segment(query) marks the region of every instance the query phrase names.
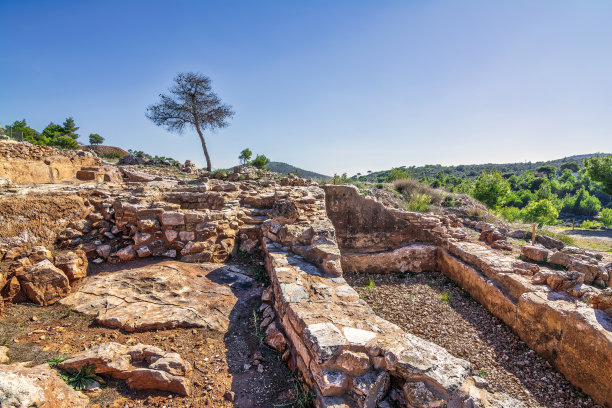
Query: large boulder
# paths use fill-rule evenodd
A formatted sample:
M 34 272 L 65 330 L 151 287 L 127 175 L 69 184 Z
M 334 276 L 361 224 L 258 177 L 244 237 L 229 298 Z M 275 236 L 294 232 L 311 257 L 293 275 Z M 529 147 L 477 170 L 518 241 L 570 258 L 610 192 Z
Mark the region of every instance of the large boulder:
M 0 365 L 0 407 L 13 408 L 31 407 L 42 408 L 84 408 L 90 403 L 86 396 L 67 385 L 58 375 L 56 371 L 49 368 L 46 364 L 33 367 L 25 367 L 17 365 Z
M 522 247 L 521 248 L 521 255 L 525 258 L 537 262 L 545 262 L 548 258 L 549 252 L 546 248 L 539 246 L 535 246 L 527 245 Z
M 59 269 L 54 266 L 47 258 L 34 265 L 19 272 L 17 276 L 21 285 L 23 291 L 28 299 L 33 302 L 43 306 L 52 305 L 70 293 L 70 283 L 68 277 Z
M 109 342 L 94 346 L 59 364 L 59 368 L 71 372 L 78 371 L 81 367 L 89 364 L 95 366 L 95 374 L 106 375 L 119 379 L 124 379 L 131 389 L 144 389 L 168 391 L 183 395 L 190 395 L 190 384 L 186 377 L 192 376 L 192 368 L 190 364 L 182 359 L 178 353 L 166 352 L 154 346 L 139 344 L 132 346 L 128 346 L 113 342 Z
M 564 248 L 565 246 L 564 242 L 558 239 L 557 239 L 543 235 L 536 235 L 535 237 L 535 241 L 545 247 L 545 248 L 552 249 L 560 250 Z

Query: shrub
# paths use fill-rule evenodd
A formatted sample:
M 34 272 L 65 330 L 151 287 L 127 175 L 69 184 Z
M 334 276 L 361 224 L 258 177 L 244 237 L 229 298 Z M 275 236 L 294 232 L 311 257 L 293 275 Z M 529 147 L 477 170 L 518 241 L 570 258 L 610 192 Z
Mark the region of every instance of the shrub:
M 510 222 L 516 221 L 516 220 L 521 218 L 521 211 L 519 208 L 510 206 L 511 207 L 504 207 L 500 209 L 499 214 L 499 215 L 507 221 Z
M 431 197 L 429 195 L 425 194 L 416 194 L 413 198 L 413 210 L 419 212 L 426 212 L 430 210 Z
M 545 224 L 551 225 L 555 223 L 559 215 L 557 210 L 550 200 L 545 199 L 535 202 L 535 201 L 528 204 L 521 212 L 523 220 L 527 222 L 536 222 L 540 227 Z
M 80 146 L 76 140 L 69 136 L 60 136 L 50 142 L 49 144 L 65 149 L 76 149 Z
M 251 165 L 257 168 L 266 170 L 269 169 L 265 166 L 271 161 L 264 155 L 257 155 L 255 159 L 249 163 L 251 164 Z
M 600 222 L 590 220 L 586 220 L 581 223 L 580 227 L 586 229 L 597 228 L 602 226 L 602 223 Z
M 117 152 L 108 152 L 101 155 L 102 158 L 108 160 L 117 160 L 121 159 L 123 155 L 121 153 Z
M 440 203 L 444 200 L 446 195 L 442 192 L 422 183 L 417 180 L 413 178 L 401 178 L 393 181 L 393 188 L 403 195 L 407 197 L 413 196 L 414 197 L 419 194 L 423 194 L 429 196 L 431 202 L 436 203 Z
M 387 183 L 388 182 L 392 182 L 396 180 L 403 179 L 408 179 L 410 176 L 409 172 L 408 172 L 401 168 L 392 168 L 394 169 L 390 170 L 386 178 Z
M 612 226 L 612 209 L 608 208 L 602 210 L 601 215 L 601 221 L 606 227 L 611 228 Z
M 497 208 L 503 201 L 505 197 L 510 191 L 510 187 L 508 181 L 504 179 L 501 173 L 497 171 L 488 172 L 484 170 L 480 177 L 475 181 L 471 196 L 484 203 L 491 208 Z
M 447 195 L 443 200 L 441 204 L 444 207 L 458 207 L 462 205 L 462 203 L 460 200 L 456 200 L 452 195 Z

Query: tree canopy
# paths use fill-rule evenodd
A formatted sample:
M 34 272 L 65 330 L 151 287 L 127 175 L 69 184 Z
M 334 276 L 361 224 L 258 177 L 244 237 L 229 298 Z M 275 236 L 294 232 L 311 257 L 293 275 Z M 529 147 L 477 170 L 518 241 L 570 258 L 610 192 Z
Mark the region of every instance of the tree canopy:
M 98 145 L 103 143 L 104 142 L 104 138 L 98 134 L 96 133 L 91 133 L 89 136 L 89 143 L 92 145 Z
M 607 194 L 612 195 L 612 155 L 601 157 L 592 157 L 585 160 L 585 166 L 588 173 L 592 180 L 599 182 L 603 184 L 604 190 Z
M 234 114 L 230 105 L 223 104 L 221 100 L 212 89 L 210 79 L 204 75 L 192 72 L 178 74 L 174 79 L 174 83 L 169 90 L 169 94 L 160 94 L 160 101 L 147 107 L 146 116 L 157 125 L 164 127 L 170 132 L 182 133 L 187 126 L 195 129 L 200 139 L 207 163 L 207 170 L 211 172 L 212 166 L 203 133 L 205 131 L 225 127 L 229 125 L 228 121 Z
M 505 197 L 510 191 L 510 186 L 507 180 L 503 178 L 502 174 L 498 171 L 486 172 L 488 171 L 483 171 L 480 177 L 475 181 L 472 192 L 473 197 L 486 204 L 491 208 L 496 208 L 503 202 Z
M 239 158 L 240 161 L 242 165 L 244 165 L 248 164 L 249 161 L 252 156 L 252 152 L 250 149 L 246 148 L 243 150 L 242 150 L 238 158 Z

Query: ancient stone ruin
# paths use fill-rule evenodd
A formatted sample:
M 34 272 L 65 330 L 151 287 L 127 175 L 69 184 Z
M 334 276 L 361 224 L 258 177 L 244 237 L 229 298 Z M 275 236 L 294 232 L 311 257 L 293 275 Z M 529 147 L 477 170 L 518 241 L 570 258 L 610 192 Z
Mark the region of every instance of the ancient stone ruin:
M 244 296 L 258 294 L 257 327 L 263 340 L 314 393 L 316 407 L 520 407 L 526 405 L 507 393 L 492 389 L 467 360 L 378 316 L 343 277 L 343 273 L 438 272 L 447 276 L 516 333 L 526 344 L 601 406 L 612 406 L 612 295 L 609 284 L 612 266 L 590 252 L 570 247 L 550 250 L 540 246 L 523 246 L 521 260 L 504 252 L 504 240 L 493 228 L 482 228 L 484 243 L 467 239 L 468 222 L 456 216 L 414 213 L 390 208 L 348 186 L 323 185 L 293 177 L 279 177 L 243 167 L 219 177 L 190 169 L 188 180 L 134 166 L 107 167 L 89 153 L 68 153 L 53 149 L 0 141 L 0 178 L 10 179 L 0 199 L 0 282 L 2 305 L 27 301 L 52 308 L 61 305 L 94 321 L 92 325 L 116 332 L 70 355 L 58 367 L 73 373 L 90 364 L 97 375 L 124 382 L 132 390 L 161 390 L 188 397 L 206 388 L 193 378 L 206 370 L 184 358 L 189 350 L 175 351 L 148 344 L 115 341 L 119 336 L 182 329 L 184 334 L 227 333 L 238 317 L 232 315 Z M 12 361 L 0 367 L 0 402 L 36 401 L 47 406 L 88 406 L 88 397 L 69 388 L 47 365 L 24 366 Z M 246 254 L 260 254 L 270 285 L 257 289 L 252 275 L 228 261 Z M 238 386 L 213 405 L 238 403 Z M 261 356 L 244 362 L 245 370 L 264 370 Z

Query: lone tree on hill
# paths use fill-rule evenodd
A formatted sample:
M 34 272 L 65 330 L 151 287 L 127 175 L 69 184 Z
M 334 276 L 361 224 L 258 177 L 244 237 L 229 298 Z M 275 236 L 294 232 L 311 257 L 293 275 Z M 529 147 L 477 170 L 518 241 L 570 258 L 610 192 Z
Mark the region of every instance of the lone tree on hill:
M 186 73 L 179 73 L 174 79 L 174 85 L 169 89 L 170 95 L 160 94 L 160 102 L 147 107 L 146 116 L 156 124 L 163 127 L 172 132 L 182 133 L 186 126 L 194 127 L 199 136 L 207 163 L 207 170 L 211 171 L 212 165 L 203 135 L 204 131 L 208 129 L 212 130 L 228 126 L 228 119 L 234 115 L 231 106 L 222 103 L 220 99 L 212 90 L 211 81 L 208 77 L 198 73 L 190 72 Z
M 242 165 L 247 165 L 249 161 L 252 156 L 252 152 L 250 149 L 246 148 L 240 153 L 239 158 L 239 159 Z
M 89 143 L 92 145 L 99 145 L 103 143 L 104 142 L 104 138 L 98 134 L 94 133 L 91 133 L 89 136 Z

